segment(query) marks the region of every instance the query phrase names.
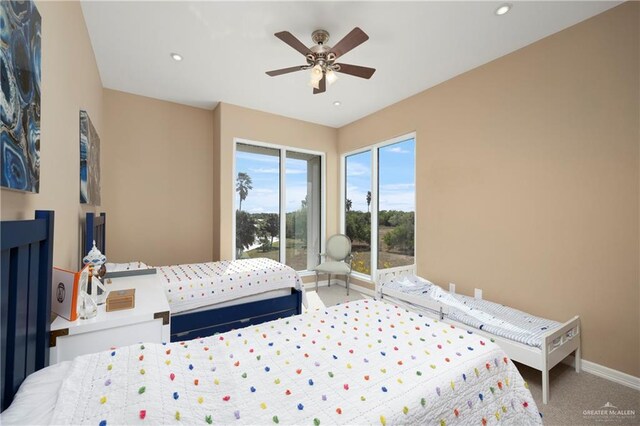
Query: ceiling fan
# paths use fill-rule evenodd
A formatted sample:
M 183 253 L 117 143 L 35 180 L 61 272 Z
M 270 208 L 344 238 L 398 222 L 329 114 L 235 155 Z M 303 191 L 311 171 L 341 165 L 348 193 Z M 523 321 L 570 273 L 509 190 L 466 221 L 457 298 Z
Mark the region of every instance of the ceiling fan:
M 311 69 L 311 82 L 314 94 L 325 92 L 327 83 L 331 84 L 337 79 L 336 72 L 347 74 L 362 78 L 369 79 L 376 70 L 372 68 L 335 62 L 337 59 L 369 39 L 368 35 L 357 26 L 333 47 L 326 45 L 330 34 L 324 30 L 317 30 L 312 33 L 312 39 L 315 45 L 307 47 L 287 30 L 273 34 L 278 38 L 305 56 L 307 64 L 303 65 L 269 71 L 265 73 L 271 77 L 293 72 Z

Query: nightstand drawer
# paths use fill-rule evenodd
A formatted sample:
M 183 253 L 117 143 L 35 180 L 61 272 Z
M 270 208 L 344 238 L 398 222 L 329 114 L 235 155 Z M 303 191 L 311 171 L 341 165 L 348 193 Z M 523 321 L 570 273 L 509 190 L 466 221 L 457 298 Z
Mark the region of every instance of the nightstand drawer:
M 157 319 L 144 322 L 86 333 L 71 335 L 58 336 L 55 340 L 55 346 L 50 348 L 50 356 L 56 363 L 72 359 L 81 355 L 107 350 L 113 347 L 122 347 L 142 342 L 147 343 L 162 343 L 163 339 L 163 330 L 162 319 Z

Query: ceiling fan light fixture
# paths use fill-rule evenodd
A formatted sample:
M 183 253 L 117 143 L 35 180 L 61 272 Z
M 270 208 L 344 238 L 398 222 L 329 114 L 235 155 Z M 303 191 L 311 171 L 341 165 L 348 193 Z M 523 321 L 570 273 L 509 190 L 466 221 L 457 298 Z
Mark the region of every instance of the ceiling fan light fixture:
M 317 90 L 319 89 L 320 82 L 321 78 L 317 79 L 314 78 L 314 74 L 312 74 L 309 83 L 310 86 Z
M 311 69 L 312 73 L 311 71 L 312 78 L 319 80 L 322 78 L 323 71 L 322 67 L 318 64 L 317 64 Z
M 328 69 L 326 72 L 326 79 L 328 84 L 331 84 L 335 82 L 338 78 L 336 72 L 331 69 Z

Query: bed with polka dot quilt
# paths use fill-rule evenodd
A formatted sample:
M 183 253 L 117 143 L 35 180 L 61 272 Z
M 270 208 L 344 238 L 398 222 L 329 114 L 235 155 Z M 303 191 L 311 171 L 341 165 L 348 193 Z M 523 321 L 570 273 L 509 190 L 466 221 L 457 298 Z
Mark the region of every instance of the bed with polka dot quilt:
M 472 333 L 380 301 L 361 300 L 200 339 L 166 344 L 140 344 L 75 358 L 60 389 L 51 424 L 87 424 L 104 426 L 125 424 L 324 425 L 341 424 L 406 425 L 506 424 L 541 425 L 541 417 L 526 384 L 512 362 L 498 346 Z
M 171 309 L 172 314 L 184 312 L 245 297 L 277 290 L 292 288 L 302 291 L 302 282 L 298 274 L 293 268 L 268 258 L 248 259 L 165 266 L 156 267 L 158 275 L 165 288 L 165 293 Z

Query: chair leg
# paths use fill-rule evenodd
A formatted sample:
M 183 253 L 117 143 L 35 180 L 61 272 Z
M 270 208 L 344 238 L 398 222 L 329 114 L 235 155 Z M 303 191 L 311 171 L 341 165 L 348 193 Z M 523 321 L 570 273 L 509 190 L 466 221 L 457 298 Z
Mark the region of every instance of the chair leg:
M 347 297 L 349 294 L 349 287 L 350 275 L 346 275 L 346 283 Z
M 316 270 L 315 275 L 315 280 L 316 288 L 316 292 L 318 292 L 318 273 Z
M 328 287 L 330 287 L 331 281 L 331 274 L 328 274 Z

